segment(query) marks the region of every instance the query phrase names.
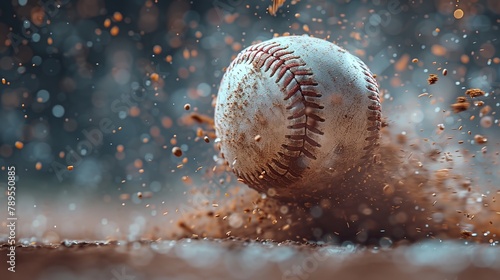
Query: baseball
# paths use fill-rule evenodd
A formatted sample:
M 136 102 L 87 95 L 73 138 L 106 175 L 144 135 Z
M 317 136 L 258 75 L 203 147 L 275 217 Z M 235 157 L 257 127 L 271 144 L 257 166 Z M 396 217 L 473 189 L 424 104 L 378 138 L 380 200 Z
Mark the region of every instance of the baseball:
M 239 53 L 226 70 L 221 82 L 216 102 L 215 115 L 215 126 L 222 156 L 239 179 L 251 187 L 274 197 L 293 200 L 313 198 L 325 193 L 334 193 L 336 184 L 350 171 L 364 166 L 370 162 L 378 142 L 381 123 L 381 107 L 377 84 L 369 69 L 360 59 L 334 44 L 325 40 L 304 36 L 289 36 L 276 38 L 250 46 Z

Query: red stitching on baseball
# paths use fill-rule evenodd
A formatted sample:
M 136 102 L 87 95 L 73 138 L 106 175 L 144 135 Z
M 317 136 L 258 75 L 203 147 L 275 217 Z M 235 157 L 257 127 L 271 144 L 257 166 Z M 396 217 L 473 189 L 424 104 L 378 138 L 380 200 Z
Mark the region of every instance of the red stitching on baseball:
M 314 88 L 319 84 L 314 80 L 312 70 L 305 67 L 306 63 L 298 56 L 293 55 L 293 51 L 289 51 L 287 46 L 282 46 L 276 42 L 267 42 L 255 45 L 249 48 L 235 59 L 228 68 L 229 71 L 235 63 L 252 63 L 258 68 L 264 68 L 265 73 L 271 70 L 270 77 L 276 76 L 275 83 L 282 83 L 282 87 L 287 90 L 284 100 L 292 99 L 290 105 L 285 108 L 293 112 L 286 118 L 293 123 L 287 126 L 292 132 L 284 137 L 288 142 L 282 145 L 285 153 L 277 151 L 277 157 L 273 158 L 266 166 L 269 172 L 262 178 L 260 169 L 253 174 L 243 174 L 236 169 L 237 175 L 246 181 L 262 189 L 260 182 L 264 181 L 273 184 L 286 184 L 291 183 L 293 179 L 301 176 L 301 171 L 303 167 L 299 167 L 296 161 L 303 155 L 311 159 L 317 159 L 314 155 L 314 148 L 322 146 L 309 135 L 323 135 L 322 131 L 317 127 L 319 122 L 326 121 L 319 116 L 319 111 L 325 108 L 313 99 L 322 97 Z M 304 117 L 305 121 L 295 124 L 295 120 Z M 298 108 L 298 111 L 292 110 L 301 104 L 303 108 Z
M 378 141 L 380 137 L 379 132 L 381 128 L 381 106 L 378 88 L 376 81 L 372 74 L 365 64 L 358 58 L 356 57 L 360 67 L 365 75 L 365 80 L 368 84 L 365 86 L 368 91 L 368 97 L 372 103 L 368 107 L 368 114 L 369 126 L 367 129 L 370 133 L 370 135 L 364 139 L 368 142 L 364 149 L 366 152 L 364 157 L 363 155 L 363 160 L 371 156 L 372 156 L 372 151 L 379 145 Z

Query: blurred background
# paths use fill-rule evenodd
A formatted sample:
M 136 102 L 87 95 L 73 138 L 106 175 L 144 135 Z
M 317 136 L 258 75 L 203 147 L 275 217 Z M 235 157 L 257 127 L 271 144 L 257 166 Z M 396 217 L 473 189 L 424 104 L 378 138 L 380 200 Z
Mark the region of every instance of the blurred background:
M 407 136 L 425 151 L 438 149 L 455 160 L 437 164 L 455 168 L 487 192 L 498 189 L 498 158 L 500 129 L 497 116 L 500 67 L 499 47 L 500 1 L 492 0 L 461 1 L 441 0 L 432 1 L 378 0 L 287 1 L 271 15 L 273 1 L 216 0 L 212 1 L 162 0 L 105 1 L 101 0 L 7 0 L 0 3 L 0 167 L 3 171 L 0 189 L 7 189 L 6 167 L 14 165 L 17 171 L 18 233 L 22 242 L 57 242 L 65 238 L 120 238 L 133 240 L 142 237 L 162 236 L 172 228 L 176 216 L 190 210 L 190 188 L 206 187 L 223 191 L 236 184 L 227 175 L 211 172 L 218 161 L 210 119 L 214 113 L 212 103 L 225 68 L 239 51 L 253 43 L 288 34 L 307 34 L 334 42 L 364 60 L 380 82 L 384 114 L 393 133 Z M 486 95 L 474 99 L 484 104 L 474 104 L 466 111 L 454 113 L 449 106 L 469 88 L 480 88 Z M 476 133 L 489 138 L 487 145 L 477 145 Z M 435 84 L 428 84 L 429 74 L 436 74 L 439 79 Z M 3 210 L 0 215 L 3 233 L 6 226 L 6 214 Z M 3 190 L 0 196 L 2 208 L 7 199 Z M 437 129 L 442 124 L 444 131 Z

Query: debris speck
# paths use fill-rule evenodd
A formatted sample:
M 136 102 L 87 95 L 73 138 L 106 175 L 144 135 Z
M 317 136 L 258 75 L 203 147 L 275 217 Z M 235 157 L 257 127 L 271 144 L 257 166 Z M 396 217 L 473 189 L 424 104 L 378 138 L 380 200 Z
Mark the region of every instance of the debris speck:
M 487 138 L 485 136 L 478 134 L 474 136 L 474 139 L 475 143 L 479 144 L 483 144 L 487 143 Z
M 428 84 L 430 85 L 435 84 L 438 80 L 438 76 L 435 74 L 430 74 L 428 78 Z
M 454 113 L 459 113 L 466 110 L 470 107 L 470 104 L 465 97 L 458 97 L 456 101 L 456 103 L 452 104 L 451 107 L 452 108 Z
M 467 95 L 471 97 L 472 98 L 485 95 L 485 92 L 479 89 L 475 88 L 471 89 L 469 89 L 464 93 Z
M 181 149 L 179 147 L 176 147 L 172 148 L 172 153 L 177 157 L 181 157 L 183 153 Z

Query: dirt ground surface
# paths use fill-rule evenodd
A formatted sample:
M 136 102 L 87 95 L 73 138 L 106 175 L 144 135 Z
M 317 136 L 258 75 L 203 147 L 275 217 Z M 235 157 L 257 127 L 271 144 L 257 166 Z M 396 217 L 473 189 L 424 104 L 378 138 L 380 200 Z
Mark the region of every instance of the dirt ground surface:
M 500 279 L 500 252 L 498 248 L 483 244 L 470 244 L 455 242 L 429 241 L 390 248 L 358 247 L 348 244 L 337 246 L 302 244 L 289 242 L 279 243 L 268 241 L 249 241 L 237 239 L 184 239 L 176 241 L 142 241 L 136 242 L 114 241 L 110 242 L 90 241 L 65 241 L 56 245 L 32 245 L 16 248 L 17 260 L 16 273 L 7 272 L 4 268 L 0 273 L 0 279 L 27 279 L 54 280 L 58 279 L 129 280 L 149 279 L 153 280 L 168 279 L 298 279 L 448 279 Z M 0 248 L 0 263 L 6 263 L 6 245 Z

